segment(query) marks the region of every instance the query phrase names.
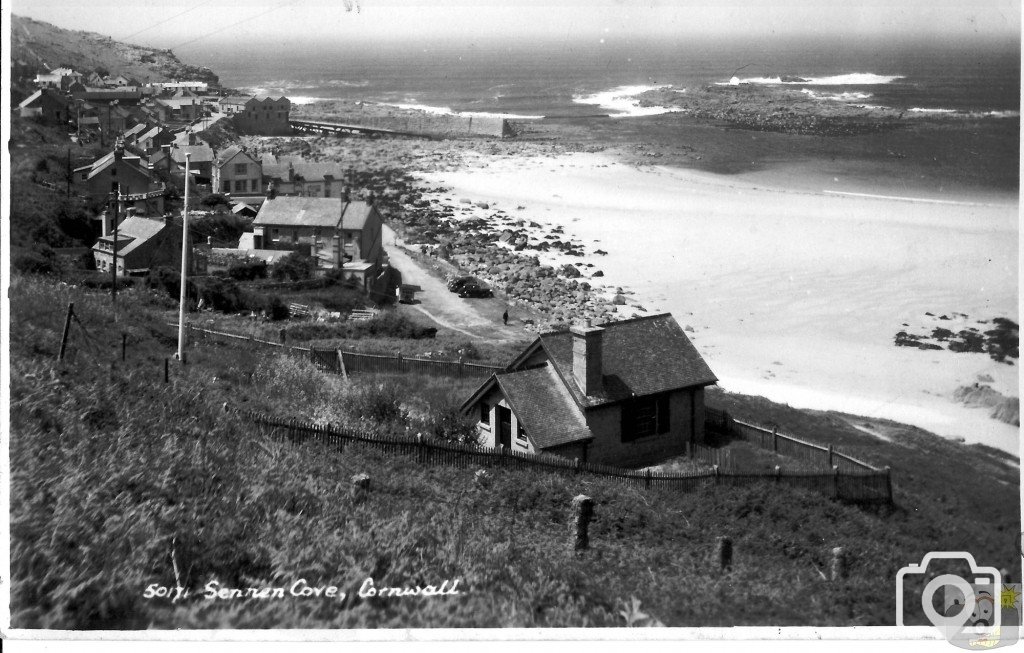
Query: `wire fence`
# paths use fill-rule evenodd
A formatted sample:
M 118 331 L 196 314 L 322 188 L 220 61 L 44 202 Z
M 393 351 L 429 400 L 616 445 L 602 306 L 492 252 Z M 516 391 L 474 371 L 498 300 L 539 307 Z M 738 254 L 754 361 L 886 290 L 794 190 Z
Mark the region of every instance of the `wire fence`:
M 260 339 L 249 336 L 186 325 L 190 339 L 221 338 L 236 342 L 275 347 L 289 354 L 307 358 L 321 371 L 347 376 L 353 374 L 418 374 L 458 378 L 485 378 L 496 372 L 504 371 L 504 366 L 492 364 L 468 362 L 464 360 L 447 360 L 404 356 L 400 353 L 395 355 L 362 353 L 338 349 L 291 346 L 284 343 Z
M 770 450 L 778 454 L 803 460 L 813 467 L 821 467 L 827 469 L 838 469 L 843 472 L 869 472 L 882 473 L 886 470 L 880 469 L 839 450 L 832 445 L 820 445 L 778 432 L 775 428 L 771 429 L 733 418 L 727 411 L 705 406 L 706 418 L 706 425 L 713 430 L 743 439 L 763 449 Z
M 351 447 L 371 447 L 386 453 L 414 456 L 420 464 L 443 465 L 466 469 L 495 467 L 522 470 L 541 470 L 568 475 L 588 475 L 612 479 L 644 489 L 692 490 L 706 485 L 745 486 L 761 483 L 772 483 L 800 487 L 846 501 L 872 503 L 892 503 L 891 479 L 888 471 L 840 471 L 837 467 L 827 473 L 759 472 L 740 472 L 715 466 L 708 471 L 668 472 L 654 471 L 650 469 L 636 470 L 580 461 L 550 454 L 521 452 L 502 447 L 492 448 L 417 437 L 372 435 L 329 425 L 311 423 L 293 419 L 279 419 L 256 412 L 245 412 L 245 416 L 259 426 L 268 428 L 271 437 L 293 443 L 317 442 L 342 452 Z

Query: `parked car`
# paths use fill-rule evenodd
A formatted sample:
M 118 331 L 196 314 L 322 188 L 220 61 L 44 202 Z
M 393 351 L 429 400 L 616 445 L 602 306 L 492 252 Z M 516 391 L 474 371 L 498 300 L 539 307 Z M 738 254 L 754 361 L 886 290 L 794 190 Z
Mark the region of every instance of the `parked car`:
M 480 281 L 476 280 L 472 280 L 463 284 L 458 292 L 459 296 L 463 298 L 486 298 L 494 296 L 491 290 L 487 285 Z
M 479 280 L 472 276 L 460 276 L 452 278 L 448 281 L 447 286 L 450 291 L 458 293 L 467 282 L 479 282 Z

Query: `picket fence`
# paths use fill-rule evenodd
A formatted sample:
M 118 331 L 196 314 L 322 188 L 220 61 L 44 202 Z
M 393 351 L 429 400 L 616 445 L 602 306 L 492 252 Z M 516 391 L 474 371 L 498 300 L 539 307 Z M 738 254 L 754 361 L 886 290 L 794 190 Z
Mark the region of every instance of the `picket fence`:
M 322 444 L 341 452 L 352 446 L 370 447 L 388 453 L 415 456 L 420 463 L 446 465 L 460 468 L 495 467 L 525 470 L 541 470 L 569 475 L 587 475 L 613 479 L 641 488 L 686 491 L 708 485 L 737 486 L 770 483 L 800 487 L 851 502 L 878 503 L 892 503 L 891 479 L 888 472 L 841 472 L 835 467 L 831 473 L 756 472 L 746 473 L 716 467 L 708 471 L 672 473 L 627 469 L 570 459 L 550 454 L 533 454 L 515 451 L 503 447 L 491 448 L 417 437 L 370 435 L 328 425 L 319 425 L 292 419 L 279 419 L 256 412 L 246 412 L 245 416 L 259 426 L 267 428 L 269 434 L 276 439 L 297 444 L 310 442 Z

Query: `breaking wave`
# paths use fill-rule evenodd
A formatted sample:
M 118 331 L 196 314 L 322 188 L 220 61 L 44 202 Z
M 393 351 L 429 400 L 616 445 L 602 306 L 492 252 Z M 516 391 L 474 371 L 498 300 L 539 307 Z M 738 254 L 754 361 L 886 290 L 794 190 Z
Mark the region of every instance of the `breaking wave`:
M 851 101 L 864 100 L 872 97 L 871 93 L 857 92 L 825 93 L 818 92 L 808 89 L 802 89 L 801 92 L 816 100 L 839 101 L 843 101 L 847 102 Z
M 634 85 L 630 86 L 620 86 L 606 91 L 584 96 L 578 95 L 573 97 L 573 103 L 594 105 L 613 112 L 610 117 L 634 117 L 656 115 L 677 111 L 676 108 L 656 106 L 641 106 L 637 97 L 645 92 L 669 87 L 669 85 Z
M 535 115 L 525 115 L 497 112 L 487 112 L 479 111 L 459 112 L 455 111 L 448 107 L 442 107 L 413 103 L 378 103 L 384 106 L 389 106 L 405 110 L 413 110 L 420 111 L 434 115 L 453 115 L 469 117 L 480 117 L 525 120 L 534 120 L 541 119 L 545 116 Z
M 719 82 L 715 83 L 722 86 L 745 84 L 798 85 L 838 86 L 849 85 L 855 86 L 888 84 L 905 76 L 901 75 L 882 75 L 871 73 L 849 73 L 837 75 L 818 77 L 787 76 L 785 80 L 780 76 L 770 77 L 732 78 L 726 82 Z

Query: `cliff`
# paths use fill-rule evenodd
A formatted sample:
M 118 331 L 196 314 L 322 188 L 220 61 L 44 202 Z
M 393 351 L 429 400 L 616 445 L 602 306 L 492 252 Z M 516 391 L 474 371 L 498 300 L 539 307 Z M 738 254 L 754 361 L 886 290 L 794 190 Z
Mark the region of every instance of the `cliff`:
M 109 37 L 94 33 L 64 29 L 51 24 L 20 16 L 12 15 L 11 23 L 12 80 L 16 83 L 52 68 L 66 66 L 86 74 L 98 70 L 102 73 L 114 75 L 122 74 L 142 82 L 169 80 L 198 80 L 217 85 L 218 77 L 208 68 L 185 64 L 171 51 L 118 42 Z

